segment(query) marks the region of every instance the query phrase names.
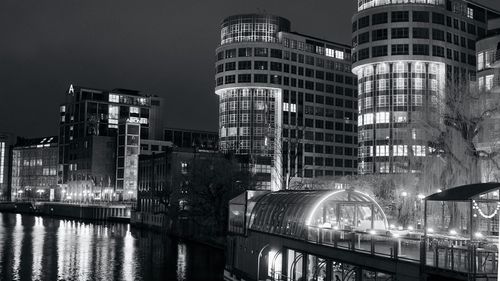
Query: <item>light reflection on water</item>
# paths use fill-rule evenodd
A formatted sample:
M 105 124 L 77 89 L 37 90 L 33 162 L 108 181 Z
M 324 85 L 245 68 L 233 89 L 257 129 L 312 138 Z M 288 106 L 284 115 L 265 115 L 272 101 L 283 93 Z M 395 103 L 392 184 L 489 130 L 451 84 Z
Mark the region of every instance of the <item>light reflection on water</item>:
M 196 244 L 180 242 L 152 232 L 134 230 L 127 224 L 100 224 L 14 214 L 0 213 L 0 280 L 135 280 L 221 280 L 224 261 L 223 253 L 219 250 Z

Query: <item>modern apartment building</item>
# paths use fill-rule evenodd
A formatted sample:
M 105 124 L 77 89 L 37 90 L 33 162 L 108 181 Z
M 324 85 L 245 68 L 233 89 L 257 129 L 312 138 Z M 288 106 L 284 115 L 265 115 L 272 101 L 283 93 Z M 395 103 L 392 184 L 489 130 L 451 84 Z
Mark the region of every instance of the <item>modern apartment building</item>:
M 486 36 L 488 20 L 499 17 L 498 13 L 472 1 L 454 0 L 358 0 L 358 10 L 352 19 L 353 71 L 358 77 L 359 115 L 358 123 L 359 139 L 359 149 L 358 170 L 359 174 L 376 174 L 417 172 L 422 158 L 429 154 L 428 137 L 418 123 L 440 118 L 440 105 L 445 99 L 445 87 L 476 80 L 476 40 Z
M 58 146 L 58 136 L 50 136 L 48 137 L 25 139 L 19 137 L 12 151 L 12 179 L 11 198 L 14 200 L 51 200 L 60 199 L 61 195 L 58 185 L 57 173 L 58 169 L 58 157 L 59 153 Z
M 162 98 L 130 90 L 121 89 L 103 90 L 81 87 L 71 85 L 66 95 L 66 102 L 60 106 L 59 161 L 61 165 L 59 172 L 60 183 L 65 185 L 68 199 L 86 201 L 96 198 L 102 198 L 102 189 L 113 190 L 113 199 L 132 199 L 136 198 L 138 158 L 141 139 L 161 139 L 163 135 L 162 112 L 161 107 L 163 103 Z
M 357 105 L 356 78 L 351 72 L 351 50 L 350 46 L 320 39 L 291 31 L 291 22 L 281 17 L 269 15 L 248 14 L 231 16 L 223 20 L 221 26 L 221 41 L 216 50 L 215 80 L 216 84 L 215 91 L 219 98 L 219 146 L 221 151 L 248 157 L 249 166 L 259 179 L 261 189 L 277 190 L 290 188 L 290 180 L 294 178 L 303 178 L 310 179 L 328 176 L 350 175 L 356 172 L 357 164 Z

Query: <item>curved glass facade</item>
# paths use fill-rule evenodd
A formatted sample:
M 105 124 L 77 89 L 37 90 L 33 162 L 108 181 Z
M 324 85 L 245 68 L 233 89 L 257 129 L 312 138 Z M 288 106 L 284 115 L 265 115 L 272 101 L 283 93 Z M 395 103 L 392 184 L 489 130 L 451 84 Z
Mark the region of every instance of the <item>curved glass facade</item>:
M 281 134 L 279 131 L 279 114 L 275 114 L 281 109 L 281 89 L 275 88 L 253 87 L 240 87 L 236 88 L 229 88 L 216 91 L 220 98 L 219 109 L 219 123 L 220 149 L 223 151 L 234 151 L 238 154 L 252 153 L 270 156 L 274 154 L 274 143 Z
M 358 150 L 359 164 L 358 170 L 361 174 L 372 173 L 400 173 L 407 172 L 410 168 L 410 158 L 427 156 L 428 151 L 425 132 L 417 127 L 428 119 L 439 120 L 439 107 L 445 83 L 445 64 L 436 62 L 414 61 L 398 61 L 396 62 L 384 62 L 370 64 L 357 68 L 358 80 L 359 104 L 358 128 L 360 145 Z
M 358 119 L 359 146 L 358 155 L 358 174 L 419 172 L 424 159 L 431 151 L 428 146 L 430 139 L 429 132 L 422 126 L 430 120 L 440 122 L 441 105 L 444 100 L 445 86 L 476 80 L 476 58 L 474 50 L 477 38 L 484 35 L 486 25 L 482 17 L 485 11 L 464 1 L 449 1 L 449 5 L 444 5 L 444 1 L 416 0 L 358 0 L 359 11 L 352 19 L 353 34 L 352 38 L 353 50 L 353 71 L 358 77 Z
M 242 15 L 232 16 L 224 19 L 221 25 L 221 45 L 237 42 L 278 42 L 277 32 L 281 31 L 290 32 L 290 22 L 283 18 L 270 15 L 262 15 L 250 14 L 248 15 Z
M 307 226 L 346 229 L 357 229 L 361 230 L 374 229 L 387 229 L 387 219 L 381 207 L 368 195 L 355 190 L 337 190 L 333 191 L 289 191 L 270 193 L 262 196 L 256 204 L 251 214 L 249 227 L 253 230 L 262 231 L 279 235 L 284 235 L 296 237 L 303 237 L 307 234 Z

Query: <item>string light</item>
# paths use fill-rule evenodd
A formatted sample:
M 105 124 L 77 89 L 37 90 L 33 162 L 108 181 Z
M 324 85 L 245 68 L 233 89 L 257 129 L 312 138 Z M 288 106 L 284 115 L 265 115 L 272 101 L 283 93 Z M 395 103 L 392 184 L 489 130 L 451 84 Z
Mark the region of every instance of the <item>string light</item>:
M 486 215 L 479 207 L 479 206 L 475 200 L 473 200 L 473 206 L 472 208 L 477 210 L 482 217 L 485 218 L 490 219 L 497 215 L 499 210 L 500 210 L 500 202 L 497 202 L 497 206 L 492 214 Z

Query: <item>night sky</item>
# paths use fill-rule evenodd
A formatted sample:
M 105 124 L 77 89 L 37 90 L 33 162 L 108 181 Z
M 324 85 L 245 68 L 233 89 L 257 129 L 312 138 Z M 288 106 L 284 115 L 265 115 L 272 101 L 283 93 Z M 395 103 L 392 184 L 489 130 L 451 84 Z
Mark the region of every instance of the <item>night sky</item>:
M 350 44 L 350 19 L 355 10 L 355 1 L 345 0 L 161 0 L 148 1 L 126 0 L 115 1 L 105 0 L 80 1 L 70 0 L 48 1 L 30 0 L 0 0 L 0 131 L 10 132 L 21 136 L 32 137 L 58 134 L 58 105 L 64 101 L 65 92 L 70 84 L 102 89 L 124 88 L 138 90 L 166 98 L 165 125 L 183 128 L 217 130 L 217 98 L 214 92 L 214 51 L 219 42 L 219 24 L 225 16 L 242 13 L 268 13 L 282 16 L 290 20 L 294 31 L 345 44 Z M 500 0 L 485 0 L 480 2 L 500 10 Z

